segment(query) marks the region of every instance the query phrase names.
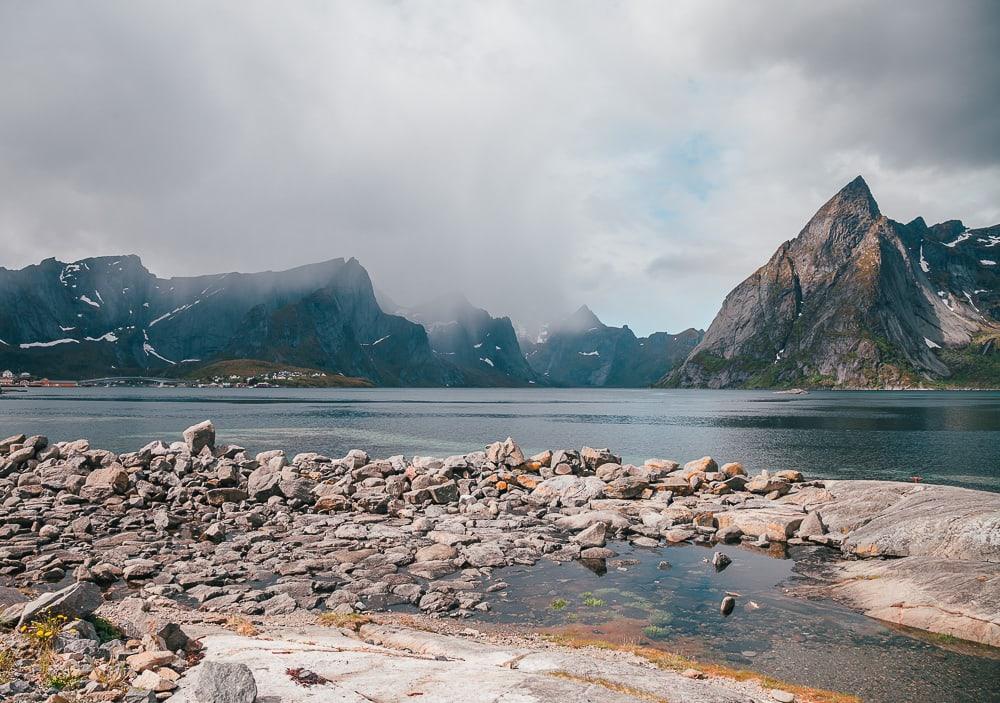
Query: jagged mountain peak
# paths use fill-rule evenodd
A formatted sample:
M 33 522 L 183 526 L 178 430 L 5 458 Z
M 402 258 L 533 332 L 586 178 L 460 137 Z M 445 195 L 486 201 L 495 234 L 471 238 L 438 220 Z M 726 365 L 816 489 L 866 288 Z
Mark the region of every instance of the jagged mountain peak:
M 952 375 L 948 363 L 957 363 L 974 383 L 1000 378 L 988 360 L 952 361 L 959 350 L 979 345 L 992 350 L 988 342 L 1000 329 L 1000 289 L 991 252 L 1000 238 L 966 229 L 955 220 L 928 228 L 921 218 L 905 226 L 882 215 L 866 183 L 859 176 L 825 203 L 795 239 L 783 243 L 765 265 L 731 291 L 699 346 L 667 384 L 721 387 L 808 384 L 866 387 L 905 387 L 928 380 L 937 381 Z

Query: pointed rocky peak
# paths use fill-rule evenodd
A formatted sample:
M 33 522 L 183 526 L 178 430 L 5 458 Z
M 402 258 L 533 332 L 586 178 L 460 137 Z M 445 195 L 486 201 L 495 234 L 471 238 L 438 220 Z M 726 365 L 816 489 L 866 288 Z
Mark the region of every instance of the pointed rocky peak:
M 866 181 L 859 175 L 845 186 L 832 198 L 824 205 L 821 211 L 831 209 L 854 214 L 867 214 L 872 220 L 877 218 L 881 215 L 878 206 Z
M 843 260 L 864 237 L 866 233 L 881 216 L 878 206 L 867 184 L 862 177 L 858 176 L 844 187 L 821 207 L 806 225 L 793 245 L 793 253 L 812 252 L 814 256 L 824 251 L 824 256 L 831 256 L 835 260 Z
M 589 331 L 596 328 L 604 328 L 605 326 L 592 310 L 587 305 L 583 305 L 558 325 L 558 331 L 578 333 Z

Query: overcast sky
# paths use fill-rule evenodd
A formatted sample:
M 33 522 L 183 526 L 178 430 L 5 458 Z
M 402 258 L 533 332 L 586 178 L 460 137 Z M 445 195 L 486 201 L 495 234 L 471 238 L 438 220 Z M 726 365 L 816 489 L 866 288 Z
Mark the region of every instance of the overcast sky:
M 870 183 L 883 212 L 896 219 L 961 220 L 972 227 L 1000 223 L 1000 2 L 662 2 L 360 2 L 0 1 L 0 266 L 20 267 L 52 255 L 67 261 L 91 255 L 135 253 L 159 276 L 274 269 L 340 256 L 357 256 L 388 295 L 407 305 L 456 288 L 496 314 L 545 319 L 587 302 L 609 325 L 627 323 L 639 333 L 707 326 L 728 290 L 762 264 L 833 193 L 859 173 Z

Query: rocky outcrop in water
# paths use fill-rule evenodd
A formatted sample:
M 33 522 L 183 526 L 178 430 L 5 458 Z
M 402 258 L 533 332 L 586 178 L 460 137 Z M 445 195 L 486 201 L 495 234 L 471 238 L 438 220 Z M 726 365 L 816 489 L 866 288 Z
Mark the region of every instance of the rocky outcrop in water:
M 1000 376 L 1000 226 L 971 230 L 955 220 L 928 227 L 921 218 L 904 225 L 882 215 L 865 181 L 859 176 L 823 205 L 795 239 L 785 242 L 768 262 L 729 294 L 701 343 L 664 384 L 716 388 L 806 385 L 867 388 L 902 388 L 934 383 L 997 388 Z

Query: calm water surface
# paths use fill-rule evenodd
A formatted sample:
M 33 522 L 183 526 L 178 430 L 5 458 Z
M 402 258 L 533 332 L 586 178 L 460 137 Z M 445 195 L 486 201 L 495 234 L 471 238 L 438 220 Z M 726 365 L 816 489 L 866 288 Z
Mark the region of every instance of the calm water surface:
M 810 581 L 798 573 L 805 565 L 828 558 L 828 550 L 816 547 L 793 548 L 790 558 L 778 558 L 752 548 L 727 545 L 639 549 L 624 543 L 610 543 L 619 554 L 604 574 L 594 573 L 578 562 L 557 564 L 544 560 L 533 567 L 512 567 L 496 573 L 494 578 L 510 584 L 502 598 L 490 600 L 495 609 L 483 619 L 546 626 L 551 632 L 596 637 L 610 641 L 656 647 L 704 661 L 762 672 L 790 682 L 850 693 L 874 703 L 977 703 L 1000 700 L 1000 650 L 963 643 L 946 645 L 894 629 L 830 601 L 790 595 L 789 591 L 808 587 Z M 724 618 L 718 608 L 726 593 L 739 593 L 734 613 Z M 732 563 L 720 572 L 706 562 L 716 550 L 732 558 Z
M 88 437 L 94 446 L 120 451 L 132 450 L 154 439 L 175 440 L 186 426 L 206 418 L 214 419 L 222 442 L 241 444 L 252 450 L 283 448 L 290 452 L 311 451 L 337 456 L 359 447 L 377 456 L 423 454 L 442 455 L 467 452 L 510 434 L 528 451 L 559 447 L 608 446 L 633 463 L 652 457 L 687 460 L 709 454 L 722 461 L 740 460 L 751 470 L 797 468 L 814 477 L 906 479 L 919 474 L 925 481 L 1000 491 L 1000 392 L 814 392 L 806 396 L 787 396 L 766 392 L 669 390 L 523 389 L 232 389 L 31 389 L 29 393 L 0 397 L 0 434 L 42 433 L 54 440 Z

